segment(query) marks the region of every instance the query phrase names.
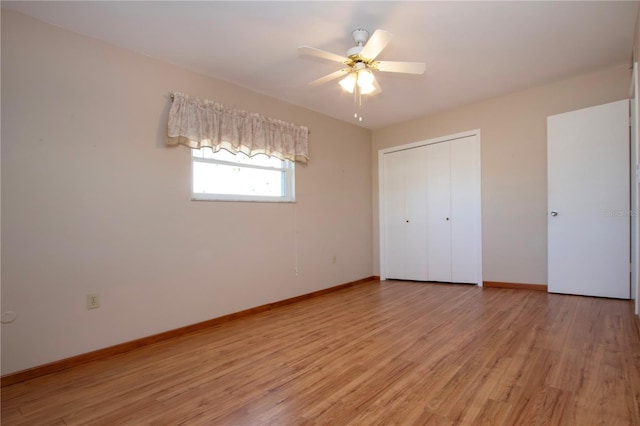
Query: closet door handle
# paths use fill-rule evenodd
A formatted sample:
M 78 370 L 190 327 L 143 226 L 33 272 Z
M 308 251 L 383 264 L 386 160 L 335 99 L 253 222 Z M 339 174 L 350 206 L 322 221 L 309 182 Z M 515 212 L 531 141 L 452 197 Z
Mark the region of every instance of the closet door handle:
M 447 216 L 446 221 L 449 221 L 451 219 L 448 217 Z

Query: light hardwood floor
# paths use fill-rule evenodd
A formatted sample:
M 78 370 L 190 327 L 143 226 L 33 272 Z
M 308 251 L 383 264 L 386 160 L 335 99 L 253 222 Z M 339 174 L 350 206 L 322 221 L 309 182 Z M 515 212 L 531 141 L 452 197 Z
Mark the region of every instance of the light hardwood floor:
M 539 291 L 479 288 L 471 286 L 390 281 L 364 284 L 233 321 L 202 331 L 2 389 L 2 425 L 377 425 L 448 424 L 491 425 L 615 425 L 640 424 L 640 332 L 629 301 L 546 294 Z

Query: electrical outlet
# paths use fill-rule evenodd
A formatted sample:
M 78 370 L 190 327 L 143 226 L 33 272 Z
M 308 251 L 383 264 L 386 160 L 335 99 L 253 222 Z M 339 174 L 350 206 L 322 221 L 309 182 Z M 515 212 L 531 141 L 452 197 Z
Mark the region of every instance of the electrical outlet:
M 100 307 L 100 297 L 98 293 L 94 293 L 96 294 L 88 294 L 86 297 L 86 308 L 89 309 L 95 309 Z
M 335 264 L 337 263 L 337 255 L 334 254 L 332 259 L 332 263 Z

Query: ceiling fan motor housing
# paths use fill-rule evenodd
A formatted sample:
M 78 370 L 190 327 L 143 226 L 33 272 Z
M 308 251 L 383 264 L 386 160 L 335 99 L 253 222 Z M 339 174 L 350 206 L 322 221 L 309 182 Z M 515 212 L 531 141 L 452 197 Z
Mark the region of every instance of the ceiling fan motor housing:
M 364 46 L 369 38 L 369 33 L 364 29 L 357 29 L 352 32 L 352 37 L 356 45 L 347 51 L 347 57 L 354 59 L 359 56 Z
M 362 47 L 367 41 L 369 37 L 369 34 L 367 30 L 363 29 L 357 29 L 352 32 L 352 37 L 356 44 L 358 46 Z

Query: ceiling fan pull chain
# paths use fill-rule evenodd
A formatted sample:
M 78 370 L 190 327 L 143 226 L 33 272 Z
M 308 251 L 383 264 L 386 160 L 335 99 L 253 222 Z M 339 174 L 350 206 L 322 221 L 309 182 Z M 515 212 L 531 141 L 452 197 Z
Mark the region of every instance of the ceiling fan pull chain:
M 357 93 L 357 97 L 358 99 L 357 103 L 358 105 L 358 109 L 357 113 L 354 114 L 354 117 L 358 119 L 357 120 L 361 122 L 363 120 L 362 115 L 362 94 L 360 89 L 356 84 L 355 91 L 353 92 Z

